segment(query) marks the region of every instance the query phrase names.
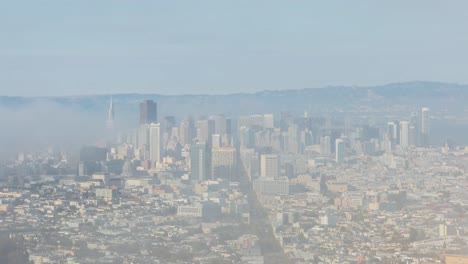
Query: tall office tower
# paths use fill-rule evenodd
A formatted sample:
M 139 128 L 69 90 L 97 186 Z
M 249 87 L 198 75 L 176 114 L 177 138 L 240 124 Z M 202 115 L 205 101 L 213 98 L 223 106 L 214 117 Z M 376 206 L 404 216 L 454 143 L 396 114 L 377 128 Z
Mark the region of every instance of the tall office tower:
M 140 103 L 140 124 L 144 124 L 157 123 L 157 103 L 152 100 L 145 100 Z
M 291 112 L 286 111 L 282 111 L 280 114 L 280 127 L 281 131 L 286 131 L 289 126 L 289 125 L 293 123 L 293 119 L 294 117 Z
M 400 141 L 399 143 L 401 147 L 405 148 L 409 146 L 410 144 L 409 145 L 410 139 L 409 141 L 410 135 L 410 127 L 409 122 L 405 121 L 402 121 L 398 124 L 400 124 Z
M 302 147 L 313 145 L 314 141 L 314 137 L 313 132 L 308 129 L 301 131 L 300 138 L 300 143 Z
M 238 135 L 240 144 L 242 147 L 251 148 L 255 146 L 254 131 L 248 127 L 243 126 L 239 128 L 239 132 Z
M 171 130 L 171 139 L 176 140 L 176 142 L 180 142 L 180 136 L 179 127 L 173 127 Z
M 142 149 L 149 146 L 149 124 L 143 124 L 138 128 L 137 147 L 140 149 Z
M 430 112 L 429 108 L 425 107 L 424 106 L 421 110 L 421 146 L 427 146 L 430 144 L 429 140 L 430 132 L 430 123 L 429 112 Z
M 212 140 L 211 144 L 212 148 L 220 148 L 221 146 L 221 135 L 219 134 L 213 134 L 212 136 Z
M 240 159 L 241 165 L 240 169 L 242 169 L 244 173 L 246 173 L 249 179 L 251 180 L 254 178 L 258 177 L 260 173 L 260 169 L 259 167 L 260 161 L 258 155 L 254 149 L 250 148 L 240 148 Z
M 257 126 L 267 128 L 274 128 L 274 118 L 273 114 L 266 114 L 260 115 L 262 114 L 255 114 L 257 115 L 241 116 L 239 117 L 237 123 L 238 127 L 247 126 L 245 127 L 250 127 Z
M 128 142 L 126 142 L 130 144 L 135 148 L 139 147 L 138 146 L 138 128 L 134 128 L 129 131 L 129 132 Z
M 108 111 L 108 118 L 107 116 L 106 126 L 109 128 L 113 128 L 114 126 L 114 117 L 115 115 L 114 110 L 113 99 L 111 96 Z
M 250 127 L 251 125 L 251 123 L 250 116 L 239 116 L 237 121 L 237 125 L 239 129 L 242 127 Z
M 211 150 L 206 143 L 198 143 L 192 145 L 190 151 L 190 178 L 192 181 L 196 181 L 211 180 Z
M 161 126 L 166 130 L 164 131 L 170 135 L 172 131 L 172 128 L 175 126 L 176 122 L 175 117 L 173 116 L 165 116 L 164 119 L 164 124 Z
M 321 137 L 320 142 L 320 150 L 322 155 L 327 156 L 331 154 L 331 141 L 330 136 L 323 136 L 325 137 Z
M 298 125 L 294 124 L 288 127 L 287 134 L 287 153 L 299 154 L 301 153 L 300 144 L 299 139 L 300 141 L 300 136 L 299 129 Z
M 214 135 L 214 121 L 209 119 L 207 120 L 201 120 L 197 121 L 197 138 L 198 142 L 206 142 L 207 144 L 211 144 L 211 138 L 213 133 Z
M 263 127 L 266 128 L 274 128 L 274 115 L 272 114 L 264 114 L 263 117 Z
M 413 146 L 417 145 L 418 134 L 417 133 L 417 128 L 415 126 L 411 125 L 409 127 L 409 140 L 408 144 L 411 146 Z
M 179 128 L 179 134 L 180 142 L 182 146 L 187 144 L 191 144 L 193 139 L 195 135 L 195 128 L 193 122 L 194 121 L 190 119 L 186 119 L 186 120 L 181 121 Z
M 278 178 L 279 176 L 279 159 L 278 155 L 272 154 L 263 154 L 262 156 L 261 154 L 260 167 L 260 175 L 261 177 L 274 178 Z
M 231 119 L 226 119 L 226 134 L 231 135 L 232 133 L 233 124 L 233 120 Z
M 149 147 L 150 153 L 150 158 L 152 165 L 152 166 L 156 166 L 157 164 L 161 162 L 161 133 L 160 124 L 158 123 L 159 124 L 152 123 L 149 127 L 149 131 L 150 137 L 149 135 L 150 141 L 150 149 Z
M 214 133 L 222 135 L 227 133 L 226 126 L 226 119 L 224 115 L 214 115 L 209 118 L 214 121 Z
M 254 134 L 254 139 L 256 148 L 257 147 L 270 147 L 271 145 L 271 135 L 273 133 L 269 130 L 263 129 L 265 130 L 256 131 Z
M 387 125 L 387 135 L 390 140 L 391 140 L 393 146 L 394 145 L 395 145 L 400 142 L 398 142 L 398 124 L 395 122 L 388 122 Z
M 420 143 L 420 137 L 419 133 L 420 129 L 420 125 L 418 121 L 418 117 L 417 113 L 413 112 L 412 113 L 410 119 L 410 141 L 410 145 L 419 145 Z M 412 134 L 413 132 L 415 133 L 414 135 Z M 412 127 L 414 128 L 411 128 Z
M 342 139 L 336 139 L 335 144 L 335 159 L 336 163 L 340 164 L 343 163 L 344 159 L 344 143 Z
M 236 163 L 236 148 L 213 148 L 212 151 L 211 165 L 212 169 L 212 178 L 222 178 L 230 180 L 234 180 L 235 175 Z
M 69 148 L 63 155 L 65 160 L 67 161 L 66 169 L 66 173 L 72 175 L 78 175 L 78 169 L 80 161 L 80 151 L 76 149 L 72 148 Z

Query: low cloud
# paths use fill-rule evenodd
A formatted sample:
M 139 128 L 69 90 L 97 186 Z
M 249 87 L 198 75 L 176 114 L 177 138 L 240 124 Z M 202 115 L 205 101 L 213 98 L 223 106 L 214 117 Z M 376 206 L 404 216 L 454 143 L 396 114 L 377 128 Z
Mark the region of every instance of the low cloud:
M 97 114 L 87 110 L 73 108 L 48 101 L 40 101 L 13 107 L 0 106 L 0 154 L 9 154 L 21 151 L 30 150 L 35 150 L 53 145 L 70 145 L 90 144 L 103 139 L 105 134 L 105 114 Z

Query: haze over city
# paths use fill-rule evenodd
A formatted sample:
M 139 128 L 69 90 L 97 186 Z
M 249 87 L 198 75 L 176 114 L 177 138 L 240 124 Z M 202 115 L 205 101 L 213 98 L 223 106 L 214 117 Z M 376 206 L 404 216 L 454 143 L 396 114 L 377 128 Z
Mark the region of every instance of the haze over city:
M 468 78 L 465 72 L 468 60 L 467 3 L 463 1 L 325 1 L 139 1 L 46 1 L 11 1 L 0 4 L 0 258 L 0 263 L 67 263 L 276 264 L 335 263 L 362 264 L 369 263 L 468 263 Z

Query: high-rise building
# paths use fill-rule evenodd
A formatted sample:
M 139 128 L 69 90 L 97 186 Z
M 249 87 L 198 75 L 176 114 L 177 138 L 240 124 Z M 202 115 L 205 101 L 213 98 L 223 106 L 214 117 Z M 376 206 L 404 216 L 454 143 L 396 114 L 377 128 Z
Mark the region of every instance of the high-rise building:
M 290 153 L 297 154 L 301 153 L 300 142 L 300 133 L 298 125 L 294 124 L 288 127 L 286 140 L 285 144 L 286 148 L 285 149 L 287 153 Z
M 193 139 L 195 136 L 195 128 L 193 122 L 193 120 L 189 119 L 185 119 L 187 120 L 182 120 L 179 127 L 179 138 L 181 145 L 191 144 Z
M 274 128 L 274 115 L 272 114 L 265 114 L 261 115 L 259 114 L 255 114 L 257 115 L 241 116 L 239 117 L 238 122 L 238 127 L 247 126 L 245 127 L 250 127 L 257 126 L 265 128 Z
M 108 111 L 108 115 L 106 123 L 106 126 L 109 128 L 113 128 L 114 126 L 114 119 L 115 115 L 114 108 L 113 99 L 111 96 Z
M 142 149 L 146 147 L 149 147 L 149 124 L 143 124 L 138 128 L 137 143 L 137 147 L 140 149 Z
M 212 171 L 212 178 L 222 178 L 232 180 L 234 180 L 236 165 L 236 148 L 213 148 L 212 151 L 211 163 Z
M 207 120 L 201 120 L 197 121 L 197 138 L 198 142 L 204 142 L 208 144 L 211 144 L 211 138 L 214 133 L 215 128 L 214 123 L 215 125 L 214 120 L 209 119 Z
M 80 161 L 80 151 L 76 149 L 72 148 L 70 148 L 63 154 L 67 162 L 66 171 L 67 174 L 77 175 L 78 173 L 78 168 Z
M 417 144 L 418 140 L 417 127 L 410 125 L 409 130 L 409 140 L 408 144 L 412 146 L 418 145 Z
M 420 125 L 418 120 L 418 116 L 416 112 L 412 112 L 410 119 L 410 145 L 419 145 L 420 143 Z
M 266 128 L 274 128 L 274 115 L 272 114 L 264 114 L 263 117 L 263 127 Z
M 336 139 L 335 144 L 335 159 L 336 163 L 340 164 L 343 163 L 344 159 L 344 143 L 342 139 Z
M 243 126 L 239 128 L 238 136 L 240 145 L 247 148 L 251 148 L 255 146 L 254 131 L 248 127 Z
M 330 136 L 323 136 L 325 137 L 321 137 L 320 142 L 320 150 L 322 155 L 327 156 L 331 154 L 331 141 Z
M 399 143 L 401 147 L 405 148 L 409 146 L 410 144 L 410 129 L 409 122 L 405 121 L 402 121 L 399 123 L 400 127 L 400 141 Z
M 399 142 L 399 137 L 398 122 L 388 122 L 387 125 L 387 135 L 390 140 L 392 144 L 392 146 L 398 144 Z
M 227 129 L 226 125 L 227 125 L 226 119 L 224 115 L 214 115 L 210 117 L 214 122 L 214 133 L 222 135 L 227 133 Z
M 424 106 L 421 110 L 421 146 L 427 146 L 431 143 L 429 141 L 430 131 L 430 120 L 429 115 L 430 111 L 429 108 L 425 107 Z
M 283 131 L 287 130 L 288 127 L 294 122 L 294 118 L 292 113 L 288 111 L 282 111 L 280 114 L 280 121 L 279 123 L 281 131 Z
M 240 160 L 242 167 L 240 167 L 247 175 L 249 179 L 251 179 L 258 176 L 260 171 L 259 166 L 260 162 L 259 161 L 258 155 L 253 148 L 240 148 Z
M 173 127 L 175 126 L 176 122 L 175 117 L 173 116 L 165 116 L 164 119 L 164 128 L 169 132 L 172 128 Z
M 213 133 L 212 138 L 211 144 L 212 148 L 220 148 L 221 146 L 221 135 L 219 134 L 214 134 Z
M 196 143 L 191 146 L 190 153 L 190 177 L 192 181 L 196 181 L 211 180 L 211 150 L 206 143 Z
M 145 100 L 140 103 L 140 124 L 144 124 L 157 123 L 157 103 L 152 100 Z
M 159 124 L 152 123 L 149 127 L 150 149 L 149 147 L 150 153 L 150 159 L 153 167 L 154 166 L 161 162 L 161 133 L 160 124 L 158 123 Z
M 231 119 L 226 119 L 226 134 L 231 135 L 232 133 L 232 128 L 233 120 Z
M 279 159 L 278 155 L 272 154 L 262 154 L 260 160 L 260 175 L 261 177 L 274 178 L 278 178 L 279 176 Z
M 166 141 L 170 139 L 173 135 L 172 134 L 172 130 L 174 126 L 175 128 L 176 121 L 174 116 L 165 116 L 163 122 L 162 124 L 161 122 L 161 134 L 164 135 L 160 137 Z M 178 138 L 178 135 L 177 136 Z

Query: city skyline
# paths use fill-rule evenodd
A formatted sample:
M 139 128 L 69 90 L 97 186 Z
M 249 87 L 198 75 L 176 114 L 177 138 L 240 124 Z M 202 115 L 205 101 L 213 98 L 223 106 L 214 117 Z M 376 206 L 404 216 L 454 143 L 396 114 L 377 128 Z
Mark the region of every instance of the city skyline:
M 467 1 L 440 2 L 435 0 L 353 1 L 231 1 L 91 0 L 71 1 L 46 0 L 29 2 L 7 1 L 0 5 L 0 239 L 0 264 L 329 264 L 429 264 L 468 264 L 468 75 L 464 72 L 468 66 Z

